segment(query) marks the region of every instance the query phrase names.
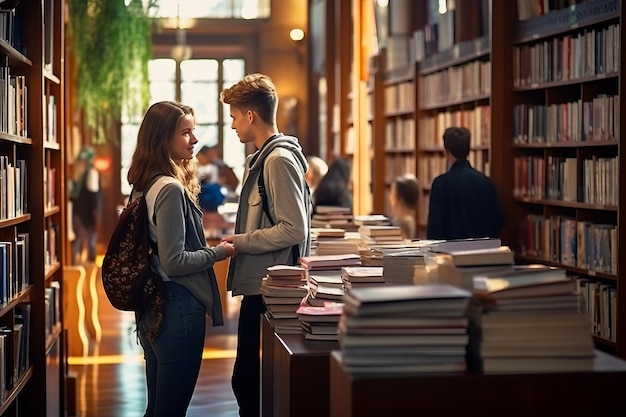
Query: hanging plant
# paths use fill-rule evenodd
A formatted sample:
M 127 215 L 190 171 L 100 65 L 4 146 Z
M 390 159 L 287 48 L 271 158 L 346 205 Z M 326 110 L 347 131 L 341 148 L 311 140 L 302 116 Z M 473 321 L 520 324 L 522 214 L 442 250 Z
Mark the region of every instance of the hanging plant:
M 93 144 L 103 144 L 116 140 L 118 135 L 111 133 L 121 118 L 123 108 L 128 117 L 141 117 L 149 102 L 148 62 L 152 57 L 151 34 L 151 20 L 149 13 L 156 4 L 155 0 L 144 2 L 140 0 L 69 0 L 69 7 L 68 48 L 73 54 L 76 63 L 74 84 L 77 92 L 77 105 L 84 113 L 87 127 L 91 129 Z

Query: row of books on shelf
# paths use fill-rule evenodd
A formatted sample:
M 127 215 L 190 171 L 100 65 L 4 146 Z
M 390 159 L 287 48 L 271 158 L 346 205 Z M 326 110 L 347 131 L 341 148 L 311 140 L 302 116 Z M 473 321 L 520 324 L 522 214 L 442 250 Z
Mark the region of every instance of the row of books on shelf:
M 405 112 L 409 113 L 413 111 L 415 104 L 415 88 L 413 82 L 409 81 L 388 85 L 384 87 L 384 105 L 385 113 L 389 114 Z
M 542 104 L 519 104 L 514 107 L 514 144 L 538 144 L 542 143 L 555 144 L 566 142 L 617 141 L 620 136 L 620 100 L 619 95 L 600 94 L 589 101 L 578 100 L 564 103 L 546 105 Z
M 60 248 L 62 243 L 60 241 L 61 234 L 59 228 L 59 224 L 54 222 L 49 222 L 46 229 L 44 231 L 44 252 L 45 256 L 44 263 L 46 270 L 58 264 L 59 261 L 58 256 L 58 248 Z
M 17 14 L 15 8 L 10 8 L 4 7 L 0 2 L 0 38 L 16 49 L 21 52 L 23 48 L 22 30 L 23 24 L 23 17 Z M 6 2 L 12 5 L 16 2 Z
M 411 118 L 395 118 L 386 120 L 385 123 L 384 144 L 386 150 L 400 150 L 410 152 L 415 151 L 416 139 L 415 119 Z
M 18 233 L 14 240 L 10 241 L 0 241 L 0 306 L 5 306 L 14 299 L 19 294 L 27 288 L 30 282 L 29 271 L 30 262 L 29 255 L 29 243 L 30 238 L 28 233 Z
M 618 73 L 620 66 L 620 29 L 619 24 L 612 24 L 600 29 L 592 28 L 531 44 L 525 44 L 514 48 L 514 85 L 518 87 L 554 82 L 573 80 L 600 75 Z
M 591 323 L 591 330 L 592 334 L 600 338 L 613 342 L 617 342 L 617 288 L 615 282 L 603 282 L 591 280 L 587 278 L 573 275 L 576 283 L 577 292 L 580 296 L 579 301 L 579 311 L 589 315 Z
M 26 160 L 20 159 L 12 163 L 8 155 L 0 155 L 0 220 L 4 220 L 21 216 L 27 212 L 27 167 Z
M 462 126 L 466 128 L 470 131 L 470 147 L 473 148 L 485 147 L 490 145 L 491 107 L 488 105 L 478 105 L 470 109 L 449 110 L 437 112 L 434 116 L 425 115 L 419 122 L 420 140 L 420 149 L 441 149 L 443 152 L 443 135 L 446 129 L 451 126 Z
M 27 99 L 28 95 L 28 87 L 26 81 L 26 77 L 22 75 L 10 75 L 9 60 L 6 55 L 0 55 L 0 132 L 24 137 L 28 136 L 28 117 L 27 109 L 28 103 Z
M 447 162 L 445 154 L 443 152 L 436 154 L 429 153 L 427 156 L 418 158 L 418 168 L 417 166 L 418 177 L 423 186 L 429 189 L 434 179 L 447 171 Z M 486 149 L 471 149 L 467 157 L 467 160 L 472 167 L 486 175 L 489 176 L 490 168 L 488 150 Z
M 400 153 L 385 153 L 385 167 L 384 178 L 386 183 L 390 184 L 397 178 L 404 175 L 408 172 L 415 172 L 416 156 L 414 152 L 404 152 Z
M 605 206 L 617 206 L 619 202 L 619 161 L 617 156 L 611 157 L 602 157 L 594 156 L 582 159 L 579 167 L 579 160 L 574 157 L 549 156 L 545 157 L 541 156 L 531 156 L 517 157 L 513 158 L 514 170 L 514 183 L 513 196 L 519 198 L 542 199 L 597 204 Z
M 21 303 L 15 309 L 15 314 L 12 325 L 4 325 L 0 326 L 0 400 L 3 402 L 30 366 L 30 334 L 31 306 L 27 303 Z
M 589 271 L 616 275 L 617 271 L 618 254 L 617 225 L 577 220 L 573 217 L 554 215 L 547 217 L 529 214 L 521 221 L 520 230 L 521 255 L 527 256 L 547 261 L 571 266 Z
M 425 75 L 420 78 L 419 85 L 419 101 L 422 106 L 427 107 L 442 105 L 453 103 L 470 99 L 474 99 L 489 95 L 491 90 L 491 63 L 488 61 L 474 60 L 462 65 L 449 67 L 444 70 Z

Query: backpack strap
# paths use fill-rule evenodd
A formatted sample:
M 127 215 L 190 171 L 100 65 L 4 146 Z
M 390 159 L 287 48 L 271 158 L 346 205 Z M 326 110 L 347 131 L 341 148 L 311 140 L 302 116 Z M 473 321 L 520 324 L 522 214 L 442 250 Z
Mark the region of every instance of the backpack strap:
M 156 227 L 154 215 L 154 210 L 156 199 L 161 189 L 166 185 L 178 181 L 175 178 L 165 175 L 159 177 L 148 187 L 147 191 L 144 192 L 143 197 L 145 199 L 148 218 L 149 223 L 154 227 Z M 156 240 L 151 239 L 151 234 L 149 231 L 149 241 L 154 253 L 158 253 L 158 246 Z
M 257 184 L 259 193 L 261 197 L 262 201 L 262 207 L 265 214 L 270 222 L 271 226 L 275 226 L 275 222 L 271 216 L 269 210 L 269 205 L 267 199 L 267 197 L 264 180 L 264 166 L 265 160 L 263 160 L 259 170 L 259 174 Z M 300 254 L 299 244 L 292 245 L 291 253 L 292 261 L 292 265 L 297 265 Z

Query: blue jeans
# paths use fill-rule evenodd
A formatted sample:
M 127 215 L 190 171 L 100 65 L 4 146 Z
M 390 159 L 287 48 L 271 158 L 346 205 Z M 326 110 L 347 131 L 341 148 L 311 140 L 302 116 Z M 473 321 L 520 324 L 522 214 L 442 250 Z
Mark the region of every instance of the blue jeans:
M 185 416 L 196 385 L 202 361 L 205 334 L 206 316 L 206 309 L 186 288 L 168 280 L 165 284 L 165 302 L 164 321 L 159 334 L 152 343 L 139 331 L 139 339 L 144 351 L 144 358 L 146 362 L 146 377 L 148 397 L 147 406 L 145 417 L 181 417 Z

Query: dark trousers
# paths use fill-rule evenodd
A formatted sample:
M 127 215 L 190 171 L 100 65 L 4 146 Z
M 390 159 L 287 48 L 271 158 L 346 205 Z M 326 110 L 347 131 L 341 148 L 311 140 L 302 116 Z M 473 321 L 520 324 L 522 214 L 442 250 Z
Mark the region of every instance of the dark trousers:
M 160 332 L 154 341 L 149 341 L 140 330 L 139 339 L 144 350 L 144 356 L 146 363 L 147 402 L 146 417 L 184 417 L 186 413 L 194 391 L 201 366 L 206 326 L 206 308 L 184 287 L 173 282 L 165 282 L 166 299 L 163 323 Z
M 237 357 L 235 361 L 231 383 L 239 408 L 239 417 L 260 417 L 260 388 L 261 384 L 260 377 L 260 328 L 261 318 L 266 309 L 261 295 L 243 296 L 240 308 L 238 330 Z

